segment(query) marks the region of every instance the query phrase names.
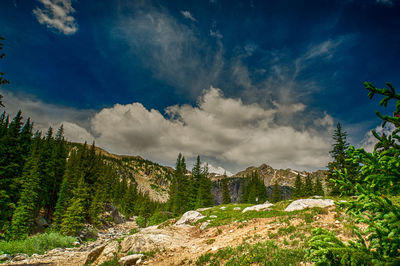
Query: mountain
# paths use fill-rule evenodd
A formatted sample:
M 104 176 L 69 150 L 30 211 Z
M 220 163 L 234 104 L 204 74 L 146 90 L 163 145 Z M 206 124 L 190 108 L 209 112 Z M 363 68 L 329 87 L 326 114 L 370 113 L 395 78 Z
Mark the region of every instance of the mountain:
M 104 160 L 110 165 L 113 165 L 116 170 L 118 176 L 123 177 L 127 177 L 130 182 L 136 183 L 138 191 L 144 194 L 147 193 L 153 201 L 164 203 L 168 201 L 169 197 L 168 190 L 174 169 L 167 166 L 163 166 L 151 161 L 141 158 L 143 157 L 138 156 L 116 155 L 108 152 L 101 148 L 96 147 L 96 153 L 102 155 Z M 82 145 L 80 144 L 74 144 L 75 145 Z
M 326 170 L 318 170 L 314 172 L 300 171 L 289 169 L 275 169 L 266 164 L 263 164 L 258 167 L 251 166 L 242 171 L 241 171 L 230 177 L 226 177 L 221 175 L 213 175 L 210 177 L 213 183 L 212 192 L 214 196 L 215 204 L 221 204 L 222 200 L 222 179 L 227 178 L 228 180 L 228 185 L 232 202 L 241 202 L 241 194 L 245 183 L 247 179 L 253 172 L 257 172 L 260 179 L 262 179 L 267 189 L 268 196 L 272 194 L 272 187 L 276 181 L 280 187 L 282 194 L 282 199 L 290 199 L 293 190 L 296 177 L 299 173 L 302 178 L 305 178 L 309 174 L 312 178 L 313 182 L 315 182 L 318 176 L 323 185 L 325 192 L 327 191 L 327 188 L 325 180 Z

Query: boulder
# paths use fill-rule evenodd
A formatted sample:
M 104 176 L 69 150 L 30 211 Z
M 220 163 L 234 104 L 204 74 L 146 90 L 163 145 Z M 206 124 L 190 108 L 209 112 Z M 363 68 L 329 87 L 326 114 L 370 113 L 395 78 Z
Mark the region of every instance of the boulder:
M 132 254 L 134 255 L 130 255 L 120 258 L 119 263 L 122 265 L 134 265 L 138 263 L 140 263 L 141 259 L 143 256 L 143 254 Z
M 205 211 L 211 209 L 211 207 L 207 207 L 205 208 L 199 208 L 195 210 L 199 212 L 201 211 Z
M 179 230 L 174 230 L 175 227 L 169 227 L 165 229 L 160 229 L 155 226 L 153 226 L 141 230 L 141 231 L 133 235 L 126 237 L 121 243 L 121 248 L 120 252 L 125 253 L 129 252 L 138 253 L 146 252 L 158 249 L 162 250 L 165 248 L 177 248 L 187 242 L 188 234 L 185 232 L 183 233 L 179 231 L 186 230 L 184 227 L 179 227 Z
M 119 248 L 119 244 L 118 241 L 110 241 L 105 247 L 97 259 L 94 264 L 96 265 L 100 265 L 107 261 L 109 261 L 113 260 L 116 256 L 118 252 Z
M 94 248 L 88 253 L 85 261 L 85 265 L 89 264 L 95 261 L 100 255 L 103 251 L 106 245 L 104 244 L 99 246 L 98 246 Z
M 175 225 L 180 225 L 193 223 L 205 217 L 200 213 L 196 211 L 189 211 L 185 213 L 184 213 L 182 217 L 177 221 Z
M 333 200 L 329 199 L 301 199 L 294 201 L 284 210 L 287 212 L 293 211 L 306 209 L 309 208 L 319 207 L 323 208 L 327 207 L 332 206 L 335 204 Z
M 271 210 L 270 207 L 274 205 L 273 204 L 266 202 L 267 203 L 252 206 L 248 207 L 247 207 L 241 212 L 244 213 L 248 211 L 262 211 Z

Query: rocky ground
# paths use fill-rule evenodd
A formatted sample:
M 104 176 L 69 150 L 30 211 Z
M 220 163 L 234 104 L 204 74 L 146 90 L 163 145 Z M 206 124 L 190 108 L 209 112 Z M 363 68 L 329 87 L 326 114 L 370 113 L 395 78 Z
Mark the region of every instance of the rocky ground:
M 113 261 L 125 265 L 141 264 L 146 265 L 185 265 L 194 264 L 200 256 L 209 253 L 214 253 L 224 248 L 238 246 L 245 241 L 250 244 L 269 240 L 273 240 L 286 248 L 295 248 L 301 246 L 310 234 L 312 228 L 323 227 L 336 232 L 340 239 L 345 240 L 353 237 L 347 227 L 350 226 L 341 213 L 337 211 L 336 206 L 330 206 L 323 209 L 295 212 L 287 216 L 281 214 L 275 217 L 249 219 L 248 221 L 239 219 L 229 223 L 216 226 L 210 220 L 218 219 L 218 215 L 228 211 L 237 212 L 240 218 L 243 208 L 232 204 L 226 208 L 215 207 L 211 210 L 205 209 L 196 214 L 196 218 L 188 218 L 186 222 L 170 220 L 160 225 L 145 228 L 138 230 L 134 221 L 128 221 L 107 230 L 100 232 L 97 240 L 83 244 L 78 247 L 52 250 L 43 255 L 34 255 L 29 258 L 18 261 L 12 261 L 4 265 L 100 265 L 107 261 Z M 265 209 L 258 212 L 269 212 Z

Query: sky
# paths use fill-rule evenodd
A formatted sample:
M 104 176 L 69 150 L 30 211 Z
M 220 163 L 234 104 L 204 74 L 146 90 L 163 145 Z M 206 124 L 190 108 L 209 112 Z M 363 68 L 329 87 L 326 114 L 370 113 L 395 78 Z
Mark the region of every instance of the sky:
M 64 125 L 66 139 L 73 141 L 95 141 L 98 146 L 117 154 L 138 155 L 165 165 L 173 166 L 179 153 L 186 157 L 190 165 L 198 154 L 214 171 L 233 173 L 252 165 L 257 166 L 265 162 L 275 168 L 306 170 L 324 169 L 329 161 L 333 133 L 337 123 L 341 123 L 352 145 L 369 149 L 375 144 L 369 131 L 380 126 L 375 110 L 391 113 L 390 106 L 384 110 L 378 107 L 379 98 L 369 100 L 362 82 L 369 81 L 379 87 L 384 87 L 386 81 L 400 87 L 400 0 L 284 0 L 276 1 L 258 0 L 236 1 L 210 0 L 160 1 L 44 0 L 2 0 L 0 6 L 0 36 L 7 38 L 3 43 L 6 56 L 0 63 L 0 69 L 12 84 L 0 87 L 0 92 L 4 97 L 5 110 L 12 116 L 21 108 L 25 118 L 31 117 L 37 130 Z

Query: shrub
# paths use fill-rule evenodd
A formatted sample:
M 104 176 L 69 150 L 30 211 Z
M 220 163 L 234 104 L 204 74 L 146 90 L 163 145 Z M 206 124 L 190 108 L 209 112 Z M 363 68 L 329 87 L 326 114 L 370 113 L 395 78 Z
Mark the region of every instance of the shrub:
M 34 236 L 28 238 L 24 240 L 4 241 L 0 241 L 0 253 L 5 253 L 13 255 L 19 253 L 25 253 L 31 255 L 35 253 L 39 254 L 43 254 L 47 251 L 59 247 L 72 247 L 74 242 L 78 240 L 73 237 L 69 236 L 65 236 L 57 232 L 50 232 Z

